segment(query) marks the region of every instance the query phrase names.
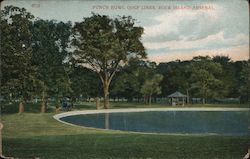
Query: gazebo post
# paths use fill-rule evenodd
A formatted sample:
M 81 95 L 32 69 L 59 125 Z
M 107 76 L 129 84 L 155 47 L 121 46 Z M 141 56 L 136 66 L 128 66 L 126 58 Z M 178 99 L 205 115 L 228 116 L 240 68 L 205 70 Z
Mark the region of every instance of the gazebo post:
M 182 97 L 182 106 L 184 106 L 184 97 Z

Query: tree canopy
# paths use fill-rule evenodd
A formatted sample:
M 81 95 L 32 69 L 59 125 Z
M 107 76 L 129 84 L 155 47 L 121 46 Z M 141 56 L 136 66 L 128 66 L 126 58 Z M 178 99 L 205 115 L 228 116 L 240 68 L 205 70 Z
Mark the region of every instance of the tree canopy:
M 144 84 L 143 84 L 141 89 L 141 93 L 145 95 L 146 99 L 146 104 L 148 99 L 148 102 L 150 106 L 151 104 L 151 98 L 153 94 L 156 94 L 157 95 L 161 93 L 161 89 L 160 85 L 159 85 L 163 78 L 163 76 L 159 74 L 156 74 L 151 77 L 151 78 L 146 80 Z
M 31 61 L 32 55 L 32 37 L 31 28 L 32 24 L 31 20 L 35 17 L 25 10 L 27 9 L 12 6 L 8 6 L 2 11 L 1 18 L 1 60 L 2 58 L 1 65 L 2 76 L 1 81 L 1 90 L 3 94 L 8 94 L 10 98 L 12 97 L 20 99 L 20 111 L 23 112 L 23 103 L 34 95 L 39 84 L 39 81 L 37 77 L 37 66 L 33 65 Z
M 104 103 L 104 107 L 108 109 L 109 93 L 109 87 L 112 80 L 119 67 L 121 67 L 126 64 L 126 63 L 130 57 L 134 57 L 145 58 L 146 56 L 145 50 L 143 45 L 141 41 L 141 37 L 143 33 L 143 28 L 135 26 L 135 21 L 131 16 L 126 17 L 126 16 L 121 17 L 112 19 L 105 15 L 94 14 L 90 17 L 84 18 L 83 22 L 76 23 L 74 27 L 74 38 L 72 43 L 75 48 L 75 50 L 72 57 L 80 64 L 88 64 L 99 76 L 101 80 L 103 85 Z
M 58 100 L 64 96 L 69 96 L 71 90 L 70 85 L 70 81 L 68 76 L 66 66 L 67 68 L 66 60 L 69 55 L 69 51 L 68 51 L 71 33 L 71 23 L 66 23 L 60 22 L 37 19 L 33 24 L 32 29 L 32 40 L 33 54 L 32 61 L 38 68 L 39 79 L 42 83 L 42 86 L 40 95 L 43 101 L 42 106 L 44 107 L 45 101 L 47 96 L 54 97 Z
M 148 61 L 137 59 L 139 58 L 130 58 L 126 66 L 125 66 L 121 69 L 119 71 L 114 79 L 114 81 L 112 85 L 111 86 L 111 96 L 116 97 L 125 97 L 128 101 L 132 101 L 136 98 L 138 100 L 143 97 L 143 96 L 140 90 L 142 86 L 146 79 L 148 79 L 153 74 L 155 74 L 156 63 Z

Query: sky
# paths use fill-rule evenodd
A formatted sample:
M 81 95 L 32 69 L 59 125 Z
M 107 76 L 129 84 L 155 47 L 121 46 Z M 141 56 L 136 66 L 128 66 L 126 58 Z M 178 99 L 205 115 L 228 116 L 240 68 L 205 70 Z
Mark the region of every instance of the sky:
M 176 60 L 189 60 L 196 56 L 204 56 L 208 55 L 212 57 L 218 55 L 229 56 L 233 61 L 242 60 L 247 60 L 249 57 L 249 8 L 247 0 L 160 0 L 156 1 L 150 0 L 137 0 L 132 1 L 126 0 L 121 1 L 107 0 L 103 1 L 69 0 L 6 0 L 2 2 L 2 8 L 7 5 L 12 5 L 25 8 L 36 17 L 50 20 L 78 22 L 83 20 L 83 17 L 90 17 L 92 12 L 112 17 L 123 16 L 132 16 L 136 21 L 136 25 L 144 27 L 144 33 L 142 37 L 142 41 L 148 55 L 149 60 L 157 62 L 166 62 Z

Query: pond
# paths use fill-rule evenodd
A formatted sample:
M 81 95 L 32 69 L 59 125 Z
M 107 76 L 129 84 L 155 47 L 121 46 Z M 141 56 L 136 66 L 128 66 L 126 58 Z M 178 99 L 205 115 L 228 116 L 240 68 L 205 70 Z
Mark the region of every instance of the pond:
M 81 126 L 97 128 L 137 132 L 156 133 L 181 134 L 206 134 L 229 135 L 248 135 L 249 133 L 248 127 L 249 127 L 249 111 L 146 111 L 144 112 L 121 112 L 89 114 L 81 114 L 71 115 L 59 118 L 61 121 L 72 124 Z

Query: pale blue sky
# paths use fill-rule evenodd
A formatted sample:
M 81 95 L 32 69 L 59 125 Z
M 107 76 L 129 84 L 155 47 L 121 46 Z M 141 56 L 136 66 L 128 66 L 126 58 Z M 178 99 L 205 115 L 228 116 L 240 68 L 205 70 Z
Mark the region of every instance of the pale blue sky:
M 249 10 L 247 1 L 243 0 L 209 0 L 197 1 L 199 0 L 186 1 L 175 0 L 163 1 L 104 1 L 56 0 L 5 0 L 1 6 L 12 5 L 26 8 L 30 12 L 37 17 L 44 19 L 54 19 L 60 21 L 73 21 L 71 22 L 81 21 L 83 17 L 91 16 L 91 12 L 108 15 L 112 17 L 120 15 L 129 15 L 138 20 L 136 24 L 146 28 L 142 40 L 147 50 L 149 59 L 157 62 L 168 61 L 179 59 L 183 60 L 190 59 L 194 56 L 201 55 L 229 55 L 234 60 L 244 60 L 248 58 L 249 46 Z M 212 7 L 212 9 L 203 9 L 193 10 L 194 6 L 202 7 L 200 6 Z M 119 6 L 123 9 L 111 9 L 113 6 Z M 166 7 L 161 10 L 160 7 Z

